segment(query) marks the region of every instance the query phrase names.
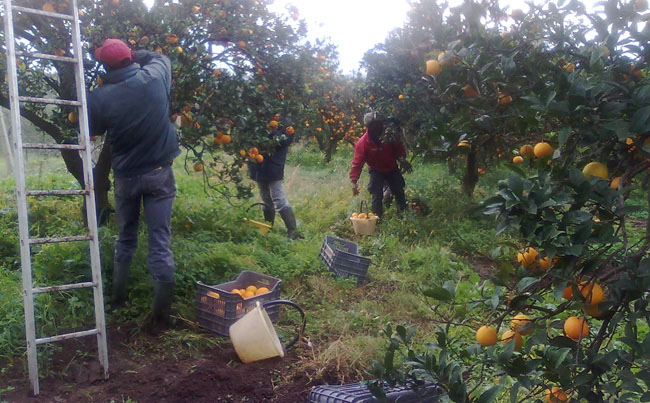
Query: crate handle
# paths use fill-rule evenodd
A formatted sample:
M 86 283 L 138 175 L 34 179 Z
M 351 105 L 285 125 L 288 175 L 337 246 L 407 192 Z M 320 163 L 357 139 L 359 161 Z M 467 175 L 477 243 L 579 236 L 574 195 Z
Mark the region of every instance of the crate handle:
M 292 307 L 296 309 L 301 315 L 301 325 L 298 333 L 290 342 L 286 344 L 285 349 L 286 350 L 290 349 L 302 336 L 304 332 L 306 324 L 306 317 L 304 312 L 302 308 L 296 304 L 290 301 L 286 300 L 271 300 L 273 301 L 268 301 L 262 304 L 262 307 L 265 308 L 277 305 L 287 305 Z

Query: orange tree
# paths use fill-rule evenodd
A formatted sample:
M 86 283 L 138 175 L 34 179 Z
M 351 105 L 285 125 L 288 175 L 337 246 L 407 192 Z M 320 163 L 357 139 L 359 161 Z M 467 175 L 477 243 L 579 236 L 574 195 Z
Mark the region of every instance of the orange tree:
M 517 170 L 499 183 L 496 194 L 482 202 L 486 213 L 498 218 L 497 234 L 506 230 L 521 234 L 523 249 L 504 256 L 497 272 L 477 290 L 468 290 L 466 285 L 450 283 L 424 291 L 441 321 L 435 340 L 426 350 L 412 344 L 412 332 L 403 327 L 385 329 L 391 342 L 384 362 L 375 364 L 375 374 L 390 380 L 433 380 L 440 383 L 454 401 L 494 401 L 501 394 L 512 402 L 540 399 L 556 403 L 572 399 L 590 401 L 645 401 L 650 399 L 650 269 L 648 233 L 639 234 L 626 225 L 632 210 L 628 202 L 629 192 L 648 180 L 646 171 L 650 166 L 648 121 L 650 117 L 650 83 L 645 76 L 649 29 L 638 29 L 646 17 L 646 2 L 609 2 L 597 13 L 588 13 L 580 2 L 534 6 L 526 13 L 513 10 L 509 17 L 494 4 L 466 2 L 458 8 L 445 11 L 441 31 L 455 26 L 457 39 L 443 49 L 451 59 L 428 79 L 433 95 L 460 90 L 469 80 L 478 94 L 469 101 L 447 97 L 450 113 L 447 124 L 478 129 L 477 116 L 469 112 L 479 109 L 492 128 L 469 141 L 496 133 L 522 141 L 517 127 L 549 144 L 528 170 Z M 491 31 L 509 23 L 508 35 L 495 35 Z M 394 366 L 394 356 L 404 352 L 403 367 Z M 417 6 L 434 7 L 428 1 Z
M 360 79 L 356 77 L 347 77 L 335 71 L 335 66 L 326 64 L 326 59 L 323 55 L 316 58 L 319 65 L 314 66 L 314 73 L 311 80 L 306 84 L 305 108 L 303 114 L 304 119 L 305 135 L 309 136 L 317 143 L 319 148 L 325 155 L 326 162 L 330 161 L 338 146 L 342 143 L 354 144 L 363 133 L 362 117 L 368 106 L 360 101 Z
M 275 113 L 288 116 L 298 113 L 305 76 L 302 71 L 305 61 L 317 50 L 300 43 L 305 34 L 304 24 L 270 12 L 262 1 L 253 0 L 185 1 L 181 3 L 157 1 L 148 9 L 142 1 L 113 1 L 98 2 L 81 0 L 79 4 L 83 39 L 88 52 L 85 56 L 86 80 L 90 89 L 102 84 L 102 68 L 91 56 L 93 49 L 109 37 L 119 38 L 129 43 L 133 49 L 146 49 L 168 55 L 172 61 L 173 73 L 172 115 L 179 124 L 180 141 L 188 149 L 193 168 L 203 172 L 207 185 L 228 196 L 245 196 L 250 194 L 248 187 L 242 185 L 243 151 L 257 146 L 262 156 L 270 145 L 265 143 L 264 134 Z M 19 60 L 21 94 L 33 96 L 48 94 L 67 99 L 74 99 L 74 78 L 69 64 L 25 58 Z M 69 55 L 71 40 L 69 32 L 63 24 L 41 16 L 19 15 L 16 20 L 17 45 L 22 51 Z M 76 122 L 67 118 L 73 110 L 68 107 L 54 108 L 26 105 L 22 110 L 22 115 L 58 143 L 72 143 L 76 141 Z M 103 147 L 95 167 L 96 190 L 99 210 L 109 209 L 108 197 L 110 164 L 110 147 Z M 68 0 L 29 0 L 25 5 L 35 8 L 71 13 Z M 81 163 L 78 153 L 63 151 L 62 157 L 72 175 L 82 184 Z M 5 83 L 0 97 L 0 104 L 8 106 Z M 1 61 L 0 69 L 3 74 L 7 63 Z

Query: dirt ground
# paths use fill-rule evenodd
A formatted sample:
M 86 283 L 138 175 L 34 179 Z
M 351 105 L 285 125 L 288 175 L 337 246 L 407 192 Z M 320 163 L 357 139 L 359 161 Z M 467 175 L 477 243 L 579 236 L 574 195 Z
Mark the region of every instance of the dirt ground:
M 224 341 L 217 346 L 192 354 L 176 357 L 171 353 L 169 347 L 156 338 L 134 331 L 135 325 L 109 328 L 109 360 L 110 378 L 104 381 L 97 360 L 92 357 L 84 356 L 83 352 L 96 354 L 95 338 L 78 339 L 64 342 L 61 349 L 53 355 L 48 363 L 51 375 L 40 379 L 40 395 L 32 398 L 27 374 L 21 365 L 16 365 L 7 373 L 0 373 L 0 390 L 12 385 L 15 389 L 0 396 L 0 401 L 13 402 L 126 402 L 130 399 L 139 403 L 156 402 L 265 402 L 292 403 L 308 402 L 311 386 L 306 376 L 296 375 L 292 368 L 299 360 L 301 347 L 289 351 L 286 357 L 271 359 L 249 364 L 242 364 L 227 339 L 219 338 Z

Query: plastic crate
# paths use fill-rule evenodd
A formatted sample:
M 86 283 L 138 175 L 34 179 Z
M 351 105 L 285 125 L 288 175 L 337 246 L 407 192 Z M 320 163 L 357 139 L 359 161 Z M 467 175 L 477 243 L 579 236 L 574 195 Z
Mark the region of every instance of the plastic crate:
M 201 327 L 223 336 L 228 336 L 230 326 L 256 306 L 256 301 L 264 302 L 279 299 L 281 287 L 281 280 L 273 277 L 251 271 L 242 271 L 234 281 L 212 286 L 197 282 L 196 287 L 197 291 L 196 302 L 198 323 Z M 231 291 L 235 289 L 245 288 L 250 285 L 269 288 L 269 292 L 245 299 L 238 294 Z M 266 310 L 271 320 L 275 321 L 278 317 L 280 306 L 273 306 Z
M 359 383 L 344 385 L 323 385 L 313 388 L 310 394 L 310 403 L 377 403 L 381 401 L 373 395 L 365 384 Z M 386 395 L 386 401 L 394 403 L 437 403 L 443 394 L 443 390 L 438 385 L 431 383 L 423 386 L 415 390 L 407 386 L 401 386 L 387 387 L 383 390 Z
M 364 282 L 371 259 L 358 255 L 358 247 L 356 243 L 342 239 L 327 235 L 320 251 L 319 257 L 325 264 L 336 276 L 349 277 L 355 277 L 358 285 Z

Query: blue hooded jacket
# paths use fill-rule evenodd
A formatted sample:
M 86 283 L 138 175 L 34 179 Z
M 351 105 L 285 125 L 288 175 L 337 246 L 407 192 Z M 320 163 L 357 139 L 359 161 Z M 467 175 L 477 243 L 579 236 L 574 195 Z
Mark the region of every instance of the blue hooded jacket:
M 150 51 L 138 51 L 133 56 L 135 64 L 111 71 L 106 75 L 103 85 L 90 93 L 88 97 L 89 118 L 91 135 L 95 136 L 107 133 L 107 138 L 112 150 L 112 165 L 115 177 L 125 177 L 143 174 L 163 165 L 171 163 L 181 152 L 176 131 L 169 117 L 171 82 L 171 67 L 169 59 L 165 56 Z
M 251 179 L 260 182 L 270 182 L 283 180 L 284 176 L 284 170 L 288 149 L 293 140 L 294 136 L 285 134 L 283 130 L 275 130 L 269 133 L 268 137 L 276 141 L 277 146 L 269 156 L 264 156 L 264 160 L 261 164 L 253 162 L 249 163 L 249 174 Z

